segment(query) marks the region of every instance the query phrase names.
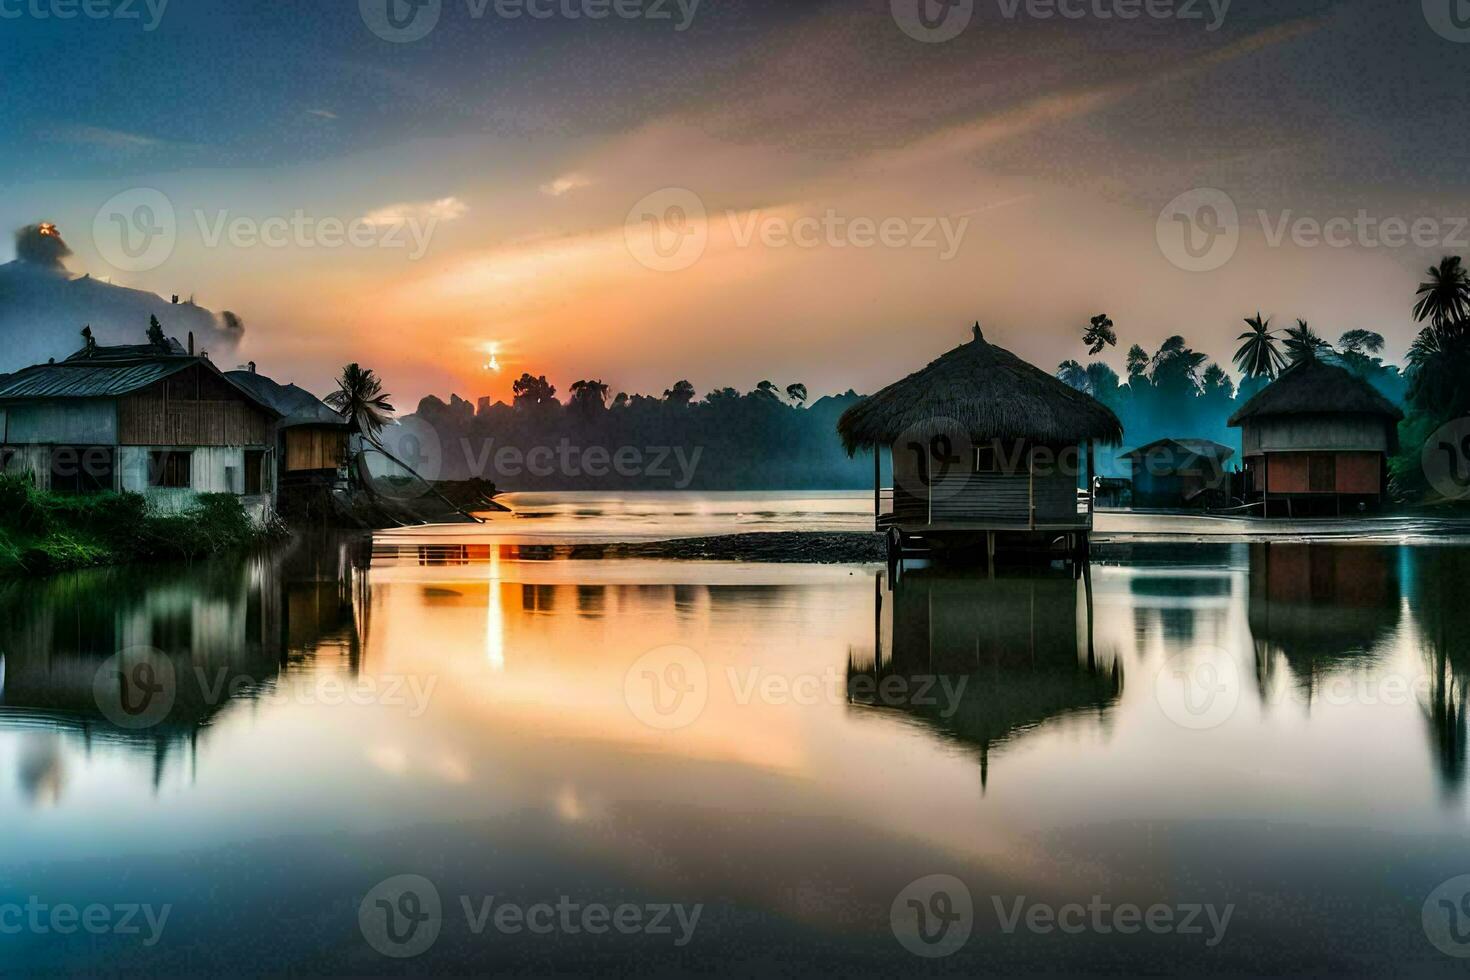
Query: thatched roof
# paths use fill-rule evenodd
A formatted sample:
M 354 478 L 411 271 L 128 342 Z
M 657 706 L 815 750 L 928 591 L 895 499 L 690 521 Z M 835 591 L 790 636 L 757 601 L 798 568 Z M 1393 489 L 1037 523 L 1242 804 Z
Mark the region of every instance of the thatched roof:
M 1402 411 L 1368 382 L 1344 368 L 1327 362 L 1320 357 L 1308 357 L 1287 368 L 1278 378 L 1260 391 L 1230 417 L 1228 425 L 1239 426 L 1243 421 L 1257 416 L 1325 414 L 1334 415 L 1351 414 L 1379 416 L 1396 422 L 1403 418 Z
M 849 456 L 876 443 L 890 444 L 906 433 L 922 433 L 927 427 L 939 431 L 958 423 L 974 441 L 1023 439 L 1052 444 L 1066 444 L 1097 440 L 1113 446 L 1122 442 L 1122 426 L 1115 414 L 1102 403 L 1005 350 L 986 342 L 977 323 L 972 340 L 942 355 L 923 369 L 887 386 L 844 411 L 837 426 Z

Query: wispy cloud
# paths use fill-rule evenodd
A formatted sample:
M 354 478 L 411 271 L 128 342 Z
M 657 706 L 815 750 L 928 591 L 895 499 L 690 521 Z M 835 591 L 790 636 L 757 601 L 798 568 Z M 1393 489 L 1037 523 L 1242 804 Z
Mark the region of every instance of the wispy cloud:
M 372 210 L 361 217 L 364 222 L 373 226 L 385 226 L 400 225 L 412 222 L 419 223 L 450 221 L 461 217 L 469 208 L 460 198 L 451 196 L 430 201 L 394 203 Z
M 336 120 L 340 117 L 334 112 L 329 109 L 323 108 L 307 108 L 306 114 L 329 120 Z
M 574 173 L 570 173 L 558 177 L 552 181 L 541 185 L 540 189 L 543 194 L 554 197 L 560 197 L 577 190 L 591 186 L 595 181 L 585 176 Z
M 88 125 L 67 124 L 51 128 L 41 135 L 45 138 L 64 143 L 95 146 L 113 150 L 135 152 L 171 144 L 164 141 L 136 133 Z

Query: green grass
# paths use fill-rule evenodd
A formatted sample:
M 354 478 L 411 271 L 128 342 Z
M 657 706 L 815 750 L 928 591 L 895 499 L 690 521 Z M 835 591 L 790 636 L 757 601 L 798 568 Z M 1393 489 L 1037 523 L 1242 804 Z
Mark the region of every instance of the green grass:
M 193 509 L 177 514 L 151 514 L 143 497 L 135 493 L 110 493 L 72 496 L 38 490 L 27 476 L 0 475 L 0 575 L 49 572 L 138 561 L 190 559 L 246 548 L 277 534 L 275 529 L 255 527 L 234 495 L 202 494 Z

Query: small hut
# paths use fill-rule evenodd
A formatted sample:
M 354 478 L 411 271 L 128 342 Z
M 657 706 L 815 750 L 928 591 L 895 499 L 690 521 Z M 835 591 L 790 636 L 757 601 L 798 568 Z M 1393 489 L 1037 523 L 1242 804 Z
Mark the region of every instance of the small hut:
M 1388 456 L 1398 450 L 1397 427 L 1403 412 L 1365 380 L 1316 356 L 1308 356 L 1290 367 L 1235 412 L 1228 424 L 1241 428 L 1247 493 L 1260 501 L 1265 514 L 1339 513 L 1345 508 L 1378 507 L 1386 491 Z
M 1228 481 L 1226 463 L 1235 454 L 1233 449 L 1207 439 L 1185 438 L 1162 438 L 1122 454 L 1119 458 L 1128 461 L 1131 467 L 1131 484 L 1132 500 L 1135 506 L 1171 508 L 1196 507 L 1225 500 Z
M 874 453 L 874 509 L 877 529 L 888 534 L 891 560 L 908 552 L 963 548 L 983 542 L 992 557 L 999 545 L 1020 550 L 1049 550 L 1061 543 L 1076 553 L 1085 548 L 1092 523 L 1093 442 L 1119 445 L 1123 427 L 1106 406 L 1002 348 L 987 343 L 977 322 L 971 340 L 847 409 L 837 426 L 848 455 L 871 449 Z M 894 487 L 888 492 L 880 485 L 883 448 L 890 452 Z

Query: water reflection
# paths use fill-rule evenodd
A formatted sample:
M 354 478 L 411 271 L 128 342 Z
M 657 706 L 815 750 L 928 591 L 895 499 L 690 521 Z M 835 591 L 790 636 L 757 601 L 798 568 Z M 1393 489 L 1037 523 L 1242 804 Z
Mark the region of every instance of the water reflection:
M 872 651 L 853 651 L 848 659 L 848 686 L 854 705 L 907 712 L 944 737 L 978 749 L 982 787 L 988 784 L 991 750 L 1051 720 L 1089 713 L 1102 721 L 1123 692 L 1123 667 L 1114 656 L 1099 657 L 1094 643 L 1091 582 L 1064 570 L 1037 570 L 991 578 L 975 573 L 931 567 L 912 569 L 897 577 L 886 596 L 882 573 L 875 582 L 875 639 Z
M 1420 648 L 1429 677 L 1429 702 L 1424 708 L 1432 748 L 1440 776 L 1448 790 L 1456 794 L 1463 791 L 1467 774 L 1467 687 L 1470 683 L 1470 610 L 1467 606 L 1466 582 L 1470 580 L 1470 551 L 1450 548 L 1422 548 L 1409 550 L 1406 556 L 1406 574 L 1412 583 L 1413 599 L 1408 608 L 1417 626 Z
M 1249 622 L 1255 645 L 1258 685 L 1262 698 L 1269 697 L 1280 680 L 1278 665 L 1284 664 L 1309 702 L 1323 678 L 1336 672 L 1372 667 L 1381 658 L 1383 641 L 1391 635 L 1399 623 L 1401 598 L 1397 548 L 1370 545 L 1338 546 L 1281 543 L 1250 546 Z
M 192 771 L 200 733 L 234 705 L 262 696 L 293 671 L 332 670 L 355 676 L 360 670 L 368 622 L 366 553 L 346 542 L 303 541 L 240 561 L 90 570 L 31 581 L 12 581 L 0 586 L 0 650 L 3 654 L 3 687 L 0 691 L 0 729 L 23 733 L 19 779 L 26 798 L 37 803 L 55 802 L 63 794 L 67 742 L 77 742 L 87 756 L 98 742 L 151 756 L 155 788 L 173 757 L 183 754 Z M 165 659 L 169 664 L 168 709 L 155 723 L 130 727 L 109 716 L 98 693 L 99 675 L 121 650 Z

